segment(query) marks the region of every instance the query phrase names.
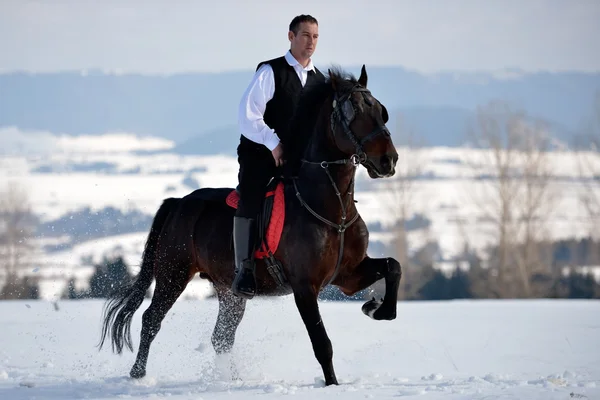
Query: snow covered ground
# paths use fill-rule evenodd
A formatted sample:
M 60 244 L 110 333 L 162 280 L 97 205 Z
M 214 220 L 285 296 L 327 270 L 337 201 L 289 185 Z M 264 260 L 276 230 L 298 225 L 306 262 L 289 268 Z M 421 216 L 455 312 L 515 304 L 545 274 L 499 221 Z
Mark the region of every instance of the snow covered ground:
M 324 387 L 320 368 L 314 357 L 307 334 L 291 297 L 273 299 L 256 299 L 249 302 L 244 320 L 240 326 L 232 358 L 240 373 L 240 381 L 230 381 L 221 361 L 216 359 L 209 339 L 216 319 L 217 305 L 214 299 L 178 301 L 167 316 L 151 349 L 147 376 L 139 381 L 129 380 L 128 374 L 136 353 L 112 354 L 109 346 L 100 351 L 96 347 L 100 331 L 101 301 L 58 301 L 57 306 L 45 301 L 0 301 L 0 400 L 46 399 L 51 400 L 78 399 L 265 399 L 294 398 L 318 400 L 343 399 L 519 399 L 600 399 L 600 350 L 598 346 L 600 302 L 572 300 L 412 302 L 398 304 L 398 318 L 390 322 L 374 321 L 361 314 L 360 303 L 321 302 L 320 306 L 325 326 L 333 343 L 335 367 L 340 386 Z M 148 305 L 147 300 L 135 315 L 132 330 L 136 351 L 139 341 L 141 315 Z

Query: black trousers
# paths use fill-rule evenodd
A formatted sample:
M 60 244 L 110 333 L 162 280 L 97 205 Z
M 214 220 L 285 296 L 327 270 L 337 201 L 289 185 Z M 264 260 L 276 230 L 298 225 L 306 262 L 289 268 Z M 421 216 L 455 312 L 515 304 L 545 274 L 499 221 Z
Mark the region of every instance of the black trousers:
M 260 211 L 266 194 L 266 186 L 273 176 L 275 176 L 277 169 L 271 151 L 263 145 L 252 141 L 241 135 L 237 151 L 239 167 L 238 178 L 239 184 L 238 188 L 240 195 L 236 216 L 250 218 L 256 218 Z

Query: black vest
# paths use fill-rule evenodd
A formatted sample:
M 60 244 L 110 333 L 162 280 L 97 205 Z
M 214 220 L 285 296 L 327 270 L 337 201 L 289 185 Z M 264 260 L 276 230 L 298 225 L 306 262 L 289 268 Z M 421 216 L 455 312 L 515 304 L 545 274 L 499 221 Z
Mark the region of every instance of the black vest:
M 256 69 L 258 70 L 262 65 L 268 63 L 273 68 L 275 88 L 273 98 L 267 102 L 265 112 L 263 117 L 266 124 L 273 129 L 284 145 L 289 138 L 289 123 L 292 116 L 299 97 L 303 89 L 314 83 L 324 81 L 325 77 L 315 66 L 315 72 L 309 72 L 304 88 L 293 66 L 290 66 L 284 56 L 280 57 L 259 63 Z

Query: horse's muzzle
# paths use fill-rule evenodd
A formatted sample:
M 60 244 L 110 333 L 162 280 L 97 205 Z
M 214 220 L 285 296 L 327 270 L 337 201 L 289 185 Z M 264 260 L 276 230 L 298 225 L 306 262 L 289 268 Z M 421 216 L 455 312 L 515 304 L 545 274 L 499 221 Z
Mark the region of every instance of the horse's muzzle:
M 370 168 L 367 168 L 370 177 L 375 179 L 376 178 L 384 178 L 393 176 L 395 173 L 395 168 L 398 158 L 398 154 L 394 152 L 395 153 L 388 153 L 376 158 L 369 157 L 367 163 L 370 163 Z

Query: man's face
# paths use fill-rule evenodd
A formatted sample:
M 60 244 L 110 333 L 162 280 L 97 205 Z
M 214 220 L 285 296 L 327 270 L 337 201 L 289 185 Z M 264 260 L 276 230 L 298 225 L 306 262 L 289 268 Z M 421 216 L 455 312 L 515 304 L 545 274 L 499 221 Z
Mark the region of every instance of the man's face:
M 292 54 L 303 59 L 307 59 L 312 56 L 316 48 L 318 40 L 318 25 L 313 23 L 305 22 L 300 24 L 297 35 L 290 31 L 288 35 L 291 45 Z

